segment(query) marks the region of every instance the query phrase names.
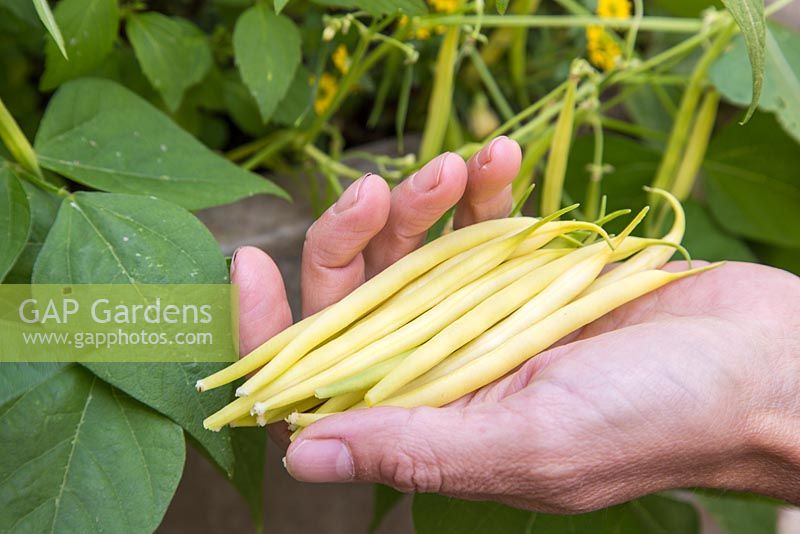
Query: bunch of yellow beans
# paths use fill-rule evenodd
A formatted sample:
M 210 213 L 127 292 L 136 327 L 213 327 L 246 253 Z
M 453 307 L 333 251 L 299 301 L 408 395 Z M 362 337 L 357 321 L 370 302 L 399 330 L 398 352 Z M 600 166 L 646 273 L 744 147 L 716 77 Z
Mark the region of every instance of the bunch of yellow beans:
M 665 198 L 675 213 L 672 228 L 661 240 L 630 236 L 649 210 L 643 209 L 618 236 L 610 237 L 600 224 L 630 211 L 616 212 L 596 223 L 556 220 L 576 206 L 566 208 L 541 219 L 517 217 L 487 221 L 449 233 L 411 253 L 352 292 L 342 300 L 284 330 L 234 364 L 196 383 L 201 392 L 255 373 L 237 389 L 237 399 L 204 421 L 206 428 L 215 431 L 228 424 L 235 426 L 265 425 L 285 419 L 299 429 L 333 413 L 385 405 L 406 407 L 445 405 L 500 378 L 563 337 L 620 306 L 670 282 L 716 266 L 671 273 L 659 269 L 677 249 L 689 257 L 681 246 L 686 220 L 678 200 L 662 190 L 652 190 Z M 609 270 L 605 266 L 622 261 Z

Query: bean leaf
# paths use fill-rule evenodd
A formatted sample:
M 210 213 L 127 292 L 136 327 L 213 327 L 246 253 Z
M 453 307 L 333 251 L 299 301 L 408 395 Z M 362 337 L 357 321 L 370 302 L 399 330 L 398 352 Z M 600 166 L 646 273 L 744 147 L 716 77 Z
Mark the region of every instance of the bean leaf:
M 0 408 L 0 524 L 12 531 L 43 532 L 93 532 L 97 531 L 150 532 L 157 528 L 175 491 L 183 469 L 185 447 L 180 427 L 114 389 L 78 366 L 68 366 Z M 0 373 L 8 372 L 8 367 L 2 366 Z
M 41 89 L 46 90 L 53 89 L 66 81 L 88 73 L 98 66 L 110 51 L 117 38 L 119 21 L 119 12 L 116 0 L 60 0 L 55 9 L 55 20 L 62 33 L 69 60 L 62 54 L 53 38 L 49 39 L 46 48 L 45 70 L 41 82 Z
M 26 284 L 30 282 L 34 264 L 44 241 L 55 219 L 61 200 L 57 195 L 41 189 L 27 182 L 21 182 L 27 198 L 31 213 L 31 227 L 28 239 L 16 262 L 6 277 L 5 283 Z
M 180 207 L 157 199 L 131 195 L 79 192 L 64 201 L 40 254 L 33 277 L 34 283 L 225 283 L 228 277 L 225 261 L 212 235 L 195 217 Z M 237 469 L 250 469 L 246 465 L 237 467 L 229 429 L 213 434 L 202 427 L 202 419 L 233 399 L 233 387 L 225 387 L 200 395 L 193 388 L 197 380 L 221 368 L 225 364 L 156 364 L 112 363 L 85 365 L 95 374 L 181 425 L 208 453 L 229 477 L 235 476 Z
M 279 14 L 287 4 L 288 4 L 289 0 L 274 0 L 274 6 L 275 12 Z
M 496 8 L 499 14 L 505 14 L 507 10 L 509 2 L 509 0 L 496 0 Z
M 773 534 L 777 531 L 777 515 L 776 506 L 768 503 L 732 497 L 718 497 L 698 492 L 693 495 L 704 511 L 708 513 L 724 534 Z
M 56 21 L 48 3 L 47 0 L 33 0 L 33 4 L 40 19 L 43 24 L 56 44 L 64 59 L 69 59 L 65 46 L 63 37 Z
M 668 532 L 680 532 L 684 534 L 699 533 L 699 523 L 697 514 L 692 506 L 666 497 L 655 495 L 595 512 L 571 516 L 563 516 L 523 511 L 492 502 L 469 502 L 431 494 L 416 494 L 413 503 L 413 517 L 417 534 L 517 534 L 526 534 L 532 532 L 543 532 L 555 534 L 614 534 L 618 533 L 661 534 Z
M 16 175 L 12 170 L 7 162 L 0 160 L 0 283 L 15 263 L 25 247 L 31 227 L 31 213 L 25 191 Z
M 759 108 L 763 110 L 773 112 L 786 131 L 800 143 L 800 33 L 776 24 L 768 24 L 767 35 L 766 68 Z M 725 98 L 729 101 L 745 107 L 752 99 L 752 89 L 747 80 L 749 70 L 744 40 L 738 35 L 732 45 L 711 68 L 709 74 L 711 80 Z
M 287 197 L 284 191 L 267 180 L 240 168 L 210 150 L 176 125 L 165 115 L 129 90 L 109 80 L 82 79 L 65 84 L 52 99 L 46 111 L 34 144 L 41 165 L 86 185 L 110 192 L 149 195 L 172 201 L 191 210 L 222 204 L 260 193 L 269 193 Z
M 357 8 L 363 10 L 376 17 L 401 13 L 411 16 L 419 16 L 429 13 L 424 0 L 312 0 L 314 3 L 331 7 L 350 8 Z
M 213 237 L 197 219 L 182 208 L 158 199 L 132 195 L 84 192 L 77 192 L 62 203 L 55 222 L 43 246 L 34 271 L 33 283 L 219 283 L 228 280 L 224 260 Z
M 62 369 L 67 364 L 61 363 L 52 363 L 4 362 L 0 364 L 0 406 L 16 398 L 47 380 L 54 374 Z
M 743 122 L 748 122 L 758 105 L 764 76 L 765 64 L 766 32 L 766 24 L 764 10 L 764 0 L 722 0 L 725 6 L 734 18 L 740 29 L 746 45 L 751 68 L 752 90 L 752 98 Z
M 756 258 L 744 242 L 734 236 L 727 233 L 713 218 L 705 207 L 695 201 L 685 201 L 684 206 L 687 221 L 686 228 L 686 234 L 682 244 L 689 250 L 693 258 L 710 261 L 730 260 L 735 261 L 756 261 Z M 681 259 L 679 254 L 676 254 L 676 259 Z
M 757 114 L 745 128 L 732 123 L 725 127 L 711 142 L 704 167 L 705 187 L 708 201 L 715 218 L 730 232 L 745 238 L 785 247 L 800 247 L 800 235 L 789 229 L 800 228 L 800 180 L 797 175 L 797 170 L 800 165 L 800 151 L 793 139 L 787 136 L 771 115 Z
M 204 33 L 191 23 L 186 20 L 151 12 L 147 13 L 131 15 L 128 19 L 126 30 L 139 63 L 148 79 L 162 96 L 170 111 L 175 112 L 180 106 L 185 91 L 202 80 L 212 66 L 212 56 Z
M 243 12 L 236 23 L 233 38 L 234 53 L 237 65 L 243 80 L 257 104 L 262 121 L 266 123 L 274 113 L 279 103 L 287 93 L 301 60 L 301 39 L 299 31 L 291 19 L 274 13 L 263 4 L 259 4 Z

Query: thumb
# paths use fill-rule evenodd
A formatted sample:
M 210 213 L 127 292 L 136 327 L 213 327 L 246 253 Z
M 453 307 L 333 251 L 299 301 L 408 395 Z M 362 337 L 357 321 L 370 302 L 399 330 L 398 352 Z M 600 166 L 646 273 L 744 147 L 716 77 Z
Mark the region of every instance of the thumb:
M 499 462 L 491 456 L 498 453 L 497 443 L 506 439 L 501 435 L 509 427 L 495 420 L 491 410 L 467 406 L 438 408 L 423 407 L 411 409 L 384 407 L 355 411 L 328 417 L 308 427 L 288 449 L 285 461 L 287 469 L 294 478 L 307 482 L 337 482 L 364 481 L 380 483 L 405 491 L 446 493 L 451 495 L 493 493 L 496 476 L 491 472 Z

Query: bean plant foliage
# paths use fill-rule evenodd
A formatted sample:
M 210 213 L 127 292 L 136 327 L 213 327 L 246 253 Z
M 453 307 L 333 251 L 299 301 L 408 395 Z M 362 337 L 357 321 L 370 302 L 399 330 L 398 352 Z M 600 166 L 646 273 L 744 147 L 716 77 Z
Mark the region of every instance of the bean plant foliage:
M 774 16 L 789 0 L 765 7 L 762 0 L 687 1 L 567 0 L 203 0 L 180 2 L 117 0 L 0 0 L 0 283 L 229 283 L 228 270 L 220 246 L 194 212 L 259 194 L 290 200 L 286 190 L 266 177 L 278 175 L 321 213 L 359 172 L 358 159 L 394 184 L 442 149 L 468 157 L 495 135 L 506 134 L 523 145 L 523 167 L 513 187 L 515 200 L 527 212 L 580 200 L 579 216 L 589 220 L 617 209 L 641 207 L 648 202 L 644 184 L 666 188 L 683 200 L 689 221 L 686 245 L 698 259 L 760 261 L 800 273 L 800 237 L 786 228 L 800 228 L 800 33 Z M 187 440 L 201 451 L 244 497 L 258 527 L 262 522 L 265 431 L 253 427 L 205 431 L 201 420 L 233 400 L 235 384 L 198 396 L 193 385 L 222 364 L 126 364 L 2 363 L 0 367 L 0 526 L 10 531 L 155 531 L 161 522 L 183 473 Z M 413 521 L 419 533 L 466 532 L 700 532 L 700 505 L 725 533 L 775 532 L 775 504 L 764 500 L 688 490 L 654 495 L 586 515 L 564 517 L 422 494 L 413 497 Z M 562 184 L 528 197 L 532 185 L 543 181 L 550 147 L 570 150 Z M 403 497 L 387 487 L 377 487 L 373 530 Z M 552 144 L 558 113 L 574 101 L 573 134 Z M 376 154 L 358 147 L 378 137 L 397 140 L 396 152 Z M 646 230 L 658 236 L 660 224 Z

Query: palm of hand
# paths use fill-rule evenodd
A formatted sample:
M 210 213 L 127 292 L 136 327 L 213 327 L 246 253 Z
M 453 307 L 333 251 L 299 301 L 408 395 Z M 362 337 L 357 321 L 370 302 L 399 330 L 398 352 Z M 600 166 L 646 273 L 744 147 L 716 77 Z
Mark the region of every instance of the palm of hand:
M 375 408 L 329 417 L 306 428 L 286 452 L 287 469 L 295 478 L 312 482 L 377 481 L 403 490 L 432 491 L 473 499 L 490 499 L 542 511 L 575 512 L 599 508 L 662 489 L 696 485 L 760 491 L 778 496 L 800 495 L 800 481 L 777 489 L 761 474 L 780 454 L 764 460 L 762 436 L 789 420 L 800 421 L 800 374 L 797 341 L 800 289 L 797 278 L 781 271 L 751 264 L 732 264 L 676 282 L 626 305 L 587 326 L 536 357 L 509 376 L 443 408 Z M 371 274 L 379 271 L 420 245 L 430 225 L 455 204 L 457 226 L 506 215 L 511 207 L 510 183 L 519 172 L 520 148 L 507 138 L 498 138 L 465 163 L 451 153 L 440 156 L 390 192 L 381 178 L 366 176 L 357 182 L 309 230 L 304 248 L 302 278 L 303 308 L 306 315 L 342 298 Z M 234 257 L 231 277 L 240 287 L 240 339 L 245 353 L 287 326 L 292 318 L 279 271 L 268 257 L 254 248 L 243 248 Z M 682 270 L 686 266 L 674 263 L 667 268 Z

